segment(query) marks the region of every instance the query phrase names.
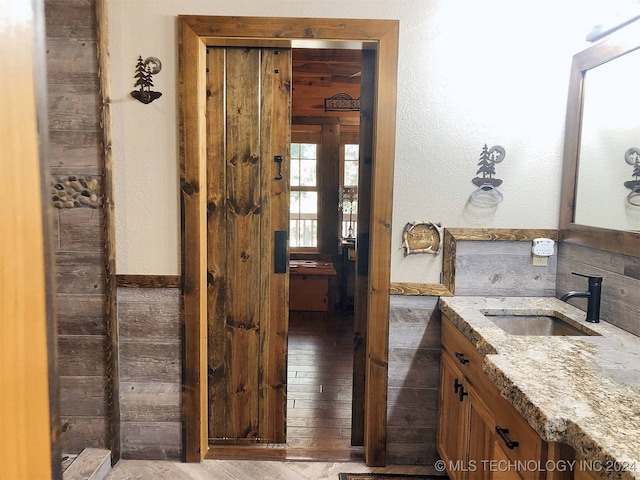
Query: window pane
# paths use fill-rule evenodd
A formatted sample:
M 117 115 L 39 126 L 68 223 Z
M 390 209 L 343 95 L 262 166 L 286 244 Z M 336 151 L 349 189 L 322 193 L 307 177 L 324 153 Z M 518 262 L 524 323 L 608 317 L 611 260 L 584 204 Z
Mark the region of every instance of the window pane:
M 290 177 L 291 181 L 290 206 L 290 244 L 291 248 L 300 247 L 317 247 L 318 227 L 318 195 L 317 190 L 307 191 L 317 187 L 317 146 L 313 144 L 291 143 L 291 158 Z M 303 186 L 305 191 L 295 190 Z
M 343 185 L 348 186 L 358 186 L 358 178 L 359 146 L 358 144 L 345 144 L 344 147 L 343 170 Z
M 317 186 L 317 173 L 316 144 L 309 144 L 291 143 L 291 150 L 290 182 L 292 187 L 299 186 Z
M 302 214 L 315 214 L 311 217 L 307 216 L 304 218 L 312 218 L 317 219 L 318 203 L 317 192 L 302 191 L 304 192 L 295 192 L 300 194 L 299 211 Z
M 300 181 L 299 185 L 306 186 L 316 186 L 316 167 L 317 163 L 315 159 L 313 160 L 300 160 Z
M 313 159 L 315 160 L 317 158 L 316 153 L 316 144 L 300 144 L 300 158 L 309 159 Z
M 358 186 L 358 161 L 345 161 L 344 166 L 344 186 Z
M 345 160 L 356 160 L 356 162 L 359 158 L 359 145 L 357 144 L 345 144 Z
M 300 185 L 300 164 L 299 160 L 295 159 L 292 156 L 290 167 L 290 182 L 292 187 Z
M 291 143 L 291 158 L 299 158 L 300 146 L 300 144 L 298 143 Z
M 317 192 L 297 191 L 291 191 L 291 200 L 290 227 L 290 247 L 317 247 L 317 221 L 318 199 Z

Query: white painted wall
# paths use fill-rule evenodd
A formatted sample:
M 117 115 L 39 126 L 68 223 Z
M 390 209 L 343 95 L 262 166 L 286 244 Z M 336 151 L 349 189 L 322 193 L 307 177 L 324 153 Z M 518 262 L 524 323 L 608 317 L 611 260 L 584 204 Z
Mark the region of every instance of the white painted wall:
M 179 173 L 177 107 L 177 14 L 398 19 L 400 23 L 397 129 L 392 258 L 392 281 L 433 283 L 439 280 L 442 256 L 414 255 L 405 257 L 400 247 L 403 225 L 414 220 L 439 222 L 446 227 L 527 228 L 556 228 L 558 223 L 561 166 L 567 89 L 571 56 L 585 46 L 584 37 L 594 22 L 594 5 L 584 0 L 544 0 L 533 2 L 511 0 L 233 0 L 109 0 L 109 18 L 116 223 L 117 274 L 180 274 Z M 505 146 L 507 158 L 496 167 L 496 177 L 503 179 L 504 202 L 496 207 L 477 207 L 468 203 L 483 144 Z M 157 56 L 163 63 L 162 71 L 154 77 L 155 88 L 163 97 L 146 106 L 129 96 L 134 87 L 134 70 L 138 56 Z

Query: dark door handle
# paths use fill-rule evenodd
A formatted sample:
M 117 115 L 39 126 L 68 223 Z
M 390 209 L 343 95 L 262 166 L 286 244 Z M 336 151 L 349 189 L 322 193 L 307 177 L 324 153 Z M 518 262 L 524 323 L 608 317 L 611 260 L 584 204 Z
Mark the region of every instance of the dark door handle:
M 287 273 L 287 266 L 288 262 L 287 255 L 287 237 L 288 239 L 287 231 L 275 231 L 274 234 L 275 235 L 274 242 L 274 273 L 278 274 L 282 274 Z
M 281 180 L 283 179 L 282 172 L 282 168 L 283 156 L 281 155 L 275 155 L 274 158 L 274 162 L 278 164 L 278 173 L 276 177 L 275 176 L 275 180 Z

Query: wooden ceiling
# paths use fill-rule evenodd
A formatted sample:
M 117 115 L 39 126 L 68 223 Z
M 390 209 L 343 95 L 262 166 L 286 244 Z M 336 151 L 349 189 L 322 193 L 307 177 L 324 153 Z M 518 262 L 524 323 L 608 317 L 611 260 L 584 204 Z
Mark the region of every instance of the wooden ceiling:
M 339 93 L 345 93 L 356 99 L 360 97 L 361 50 L 329 49 L 293 49 L 292 58 L 292 78 L 293 82 L 292 103 L 292 117 L 359 117 L 359 112 L 324 112 L 324 100 Z

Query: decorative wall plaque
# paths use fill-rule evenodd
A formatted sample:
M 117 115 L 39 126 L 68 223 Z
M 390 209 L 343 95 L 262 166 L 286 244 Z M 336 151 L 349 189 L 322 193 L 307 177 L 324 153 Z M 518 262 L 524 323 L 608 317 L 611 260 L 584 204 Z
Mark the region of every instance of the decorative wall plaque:
M 477 205 L 488 206 L 494 206 L 503 201 L 503 195 L 497 188 L 503 181 L 495 177 L 495 165 L 503 161 L 506 156 L 506 151 L 502 146 L 496 145 L 490 148 L 485 144 L 482 150 L 477 166 L 479 167 L 476 173 L 476 177 L 472 179 L 472 183 L 479 187 L 470 195 L 470 201 Z
M 423 253 L 430 253 L 436 255 L 440 252 L 442 245 L 442 241 L 443 229 L 440 224 L 435 224 L 431 222 L 414 222 L 406 224 L 403 233 L 403 241 L 402 246 L 405 250 L 405 255 Z
M 360 99 L 354 99 L 349 95 L 345 93 L 339 93 L 329 98 L 325 98 L 324 105 L 325 111 L 360 111 Z
M 137 79 L 134 86 L 140 88 L 131 92 L 132 96 L 144 104 L 148 104 L 161 96 L 161 92 L 152 91 L 151 88 L 154 86 L 152 76 L 161 70 L 161 61 L 155 57 L 149 57 L 144 60 L 139 56 L 134 77 Z
M 632 205 L 636 206 L 640 206 L 640 148 L 632 147 L 625 152 L 625 162 L 633 167 L 632 175 L 635 179 L 623 183 L 625 187 L 631 190 L 631 191 L 627 197 L 627 201 Z

